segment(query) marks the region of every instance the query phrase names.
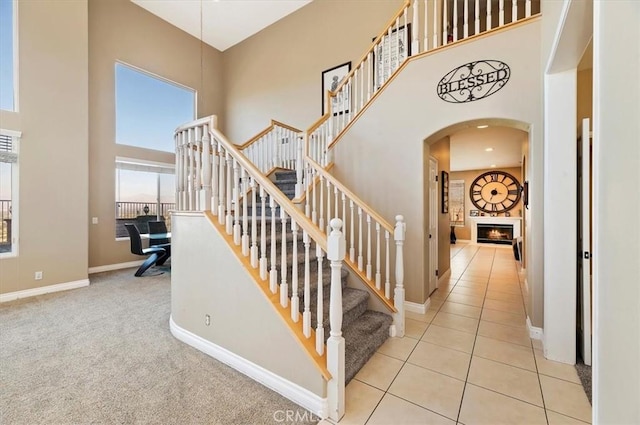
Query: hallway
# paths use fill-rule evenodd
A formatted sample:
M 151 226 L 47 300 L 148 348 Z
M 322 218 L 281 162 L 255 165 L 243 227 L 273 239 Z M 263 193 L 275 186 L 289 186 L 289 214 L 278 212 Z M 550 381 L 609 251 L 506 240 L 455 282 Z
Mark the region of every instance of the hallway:
M 348 385 L 346 391 L 346 413 L 340 424 L 456 424 L 567 424 L 591 423 L 591 408 L 574 366 L 544 360 L 540 341 L 530 339 L 527 331 L 521 278 L 511 247 L 480 246 L 458 242 L 451 250 L 451 277 L 431 295 L 431 305 L 426 314 L 407 313 L 405 338 L 390 338 Z

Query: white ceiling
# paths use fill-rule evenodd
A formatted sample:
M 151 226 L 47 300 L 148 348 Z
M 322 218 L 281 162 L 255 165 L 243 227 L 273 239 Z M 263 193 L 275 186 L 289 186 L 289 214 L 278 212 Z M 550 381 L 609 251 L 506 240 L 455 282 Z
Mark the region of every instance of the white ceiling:
M 140 6 L 164 20 L 221 51 L 225 50 L 240 42 L 293 12 L 311 2 L 310 0 L 157 0 L 130 0 Z
M 494 164 L 495 168 L 516 167 L 521 166 L 522 154 L 522 143 L 526 140 L 527 132 L 507 127 L 496 127 L 492 126 L 484 129 L 471 128 L 458 131 L 450 136 L 450 165 L 451 171 L 471 170 L 492 168 Z M 494 148 L 491 152 L 486 151 L 487 148 Z

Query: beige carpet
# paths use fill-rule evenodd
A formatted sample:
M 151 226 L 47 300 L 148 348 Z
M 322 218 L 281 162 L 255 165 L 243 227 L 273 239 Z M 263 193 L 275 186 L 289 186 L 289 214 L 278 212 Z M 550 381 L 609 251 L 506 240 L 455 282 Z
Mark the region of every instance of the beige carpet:
M 169 331 L 170 297 L 170 273 L 140 278 L 133 277 L 134 269 L 91 275 L 90 287 L 0 304 L 0 424 L 15 424 L 265 424 L 282 423 L 285 411 L 299 412 L 299 419 L 306 411 L 283 397 L 219 362 L 176 340 Z

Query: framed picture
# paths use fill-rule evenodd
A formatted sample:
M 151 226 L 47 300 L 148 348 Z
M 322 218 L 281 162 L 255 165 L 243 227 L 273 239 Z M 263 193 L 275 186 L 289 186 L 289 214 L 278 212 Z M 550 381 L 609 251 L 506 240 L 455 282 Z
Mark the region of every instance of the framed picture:
M 450 224 L 456 226 L 465 226 L 465 201 L 464 180 L 454 180 L 449 180 L 449 204 Z
M 522 195 L 523 203 L 526 209 L 529 209 L 529 182 L 525 180 L 523 187 L 521 188 L 522 192 Z
M 351 70 L 351 62 L 347 62 L 322 72 L 322 116 L 327 112 L 325 109 L 328 104 L 328 91 L 335 91 L 343 80 Z M 337 96 L 332 98 L 331 110 L 335 116 L 336 115 L 349 112 L 350 103 L 350 93 L 347 86 Z
M 445 171 L 441 171 L 441 213 L 449 213 L 449 174 Z
M 391 75 L 411 54 L 411 44 L 410 40 L 411 34 L 411 25 L 409 22 L 406 26 L 402 26 L 383 36 L 380 42 L 375 46 L 373 56 L 374 69 L 373 70 L 373 81 L 375 90 L 377 90 L 389 79 Z
M 479 215 L 479 210 L 470 210 L 470 216 L 473 217 L 478 217 Z

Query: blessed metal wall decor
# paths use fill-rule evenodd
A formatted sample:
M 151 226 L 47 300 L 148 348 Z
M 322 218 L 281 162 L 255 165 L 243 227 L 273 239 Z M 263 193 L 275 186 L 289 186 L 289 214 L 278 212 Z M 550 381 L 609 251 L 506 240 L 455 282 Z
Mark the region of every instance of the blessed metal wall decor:
M 495 60 L 480 60 L 474 62 L 468 63 L 456 68 L 445 75 L 439 82 L 437 86 L 437 94 L 442 100 L 452 103 L 465 103 L 482 99 L 487 97 L 495 93 L 504 87 L 510 78 L 510 69 L 508 65 L 503 62 Z

